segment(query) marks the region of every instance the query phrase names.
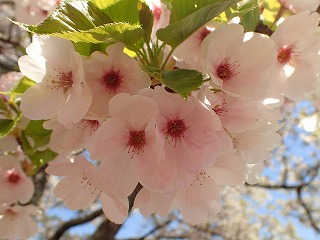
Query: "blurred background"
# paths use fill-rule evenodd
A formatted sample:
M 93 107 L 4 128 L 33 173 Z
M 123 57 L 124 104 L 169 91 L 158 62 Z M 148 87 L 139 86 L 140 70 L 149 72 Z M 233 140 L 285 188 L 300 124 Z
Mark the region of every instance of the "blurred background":
M 75 239 L 89 239 L 93 240 L 104 239 L 221 239 L 241 240 L 262 239 L 280 239 L 284 240 L 301 239 L 311 240 L 320 238 L 320 139 L 319 116 L 320 104 L 310 96 L 310 100 L 296 103 L 288 101 L 283 105 L 282 110 L 284 118 L 280 132 L 283 137 L 282 143 L 264 163 L 264 168 L 255 170 L 258 174 L 258 184 L 226 188 L 223 195 L 223 210 L 211 221 L 200 225 L 192 226 L 185 222 L 177 210 L 164 217 L 153 215 L 145 218 L 137 210 L 132 210 L 128 219 L 121 225 L 114 224 L 104 217 L 99 203 L 92 204 L 90 208 L 79 211 L 71 211 L 64 207 L 63 202 L 53 196 L 52 189 L 58 181 L 57 177 L 49 176 L 41 169 L 33 178 L 36 188 L 36 193 L 31 202 L 39 207 L 41 213 L 36 217 L 39 225 L 39 233 L 31 239 Z M 17 62 L 19 57 L 25 54 L 25 49 L 31 41 L 31 34 L 21 29 L 8 19 L 34 24 L 46 17 L 57 5 L 59 1 L 53 0 L 42 1 L 32 0 L 0 0 L 0 86 L 11 79 L 21 77 Z M 277 1 L 265 1 L 269 19 L 275 18 L 280 5 Z M 2 143 L 0 139 L 0 152 Z

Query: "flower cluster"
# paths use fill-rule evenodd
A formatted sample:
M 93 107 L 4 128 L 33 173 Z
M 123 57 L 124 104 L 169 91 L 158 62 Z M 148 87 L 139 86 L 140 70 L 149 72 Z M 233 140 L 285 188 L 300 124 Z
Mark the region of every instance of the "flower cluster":
M 143 187 L 135 198 L 134 205 L 144 215 L 155 213 L 163 215 L 178 207 L 186 221 L 196 224 L 206 221 L 221 210 L 221 192 L 224 186 L 254 184 L 257 176 L 262 170 L 263 161 L 270 157 L 273 149 L 281 142 L 278 132 L 281 118 L 280 107 L 286 98 L 297 100 L 303 99 L 314 87 L 320 67 L 320 36 L 317 32 L 319 14 L 298 10 L 304 6 L 294 5 L 294 1 L 283 1 L 286 6 L 298 13 L 285 19 L 270 37 L 260 33 L 245 32 L 242 25 L 231 23 L 211 23 L 199 29 L 175 49 L 161 48 L 155 32 L 169 24 L 170 10 L 159 1 L 150 1 L 149 5 L 155 20 L 151 35 L 152 43 L 143 50 L 150 59 L 152 48 L 162 49 L 159 61 L 174 74 L 184 70 L 198 73 L 203 80 L 198 89 L 193 89 L 185 97 L 164 81 L 162 73 L 153 72 L 145 59 L 129 57 L 126 53 L 125 44 L 119 42 L 107 46 L 105 51 L 94 51 L 88 56 L 83 56 L 77 51 L 71 41 L 55 37 L 34 35 L 32 43 L 26 49 L 27 54 L 19 59 L 19 66 L 23 75 L 36 82 L 21 95 L 20 111 L 29 120 L 44 120 L 43 127 L 51 132 L 48 147 L 59 155 L 46 169 L 46 173 L 62 177 L 53 193 L 71 209 L 83 209 L 99 197 L 105 215 L 114 222 L 121 223 L 127 218 L 129 207 L 128 197 L 140 183 Z M 0 156 L 1 189 L 0 202 L 5 203 L 0 220 L 0 236 L 8 237 L 1 221 L 14 221 L 14 216 L 21 214 L 20 221 L 25 221 L 35 210 L 15 205 L 17 201 L 27 203 L 31 198 L 34 191 L 32 181 L 24 173 L 17 159 L 9 156 Z M 73 156 L 74 152 L 84 149 L 90 153 L 90 160 L 81 155 Z

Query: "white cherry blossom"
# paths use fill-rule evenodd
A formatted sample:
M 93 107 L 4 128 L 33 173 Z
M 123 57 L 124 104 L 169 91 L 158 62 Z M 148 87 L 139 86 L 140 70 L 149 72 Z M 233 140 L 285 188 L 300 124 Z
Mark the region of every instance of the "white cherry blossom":
M 57 121 L 64 125 L 66 128 L 70 128 L 84 117 L 91 103 L 91 93 L 85 82 L 84 75 L 82 58 L 80 54 L 76 52 L 71 42 L 66 40 L 53 37 L 42 37 L 35 36 L 32 43 L 27 48 L 27 55 L 21 57 L 18 62 L 21 72 L 28 77 L 38 83 L 26 91 L 21 97 L 21 103 L 20 108 L 23 114 L 28 118 L 34 120 L 57 118 Z
M 32 205 L 23 206 L 15 205 L 0 205 L 0 238 L 3 239 L 13 240 L 20 239 L 27 239 L 37 233 L 38 229 L 37 225 L 34 221 L 31 215 L 35 215 L 39 212 L 36 207 Z
M 8 155 L 0 156 L 0 203 L 14 203 L 18 201 L 22 203 L 27 203 L 31 198 L 34 192 L 34 186 L 33 182 L 30 177 L 26 176 L 21 167 L 20 161 L 13 156 Z

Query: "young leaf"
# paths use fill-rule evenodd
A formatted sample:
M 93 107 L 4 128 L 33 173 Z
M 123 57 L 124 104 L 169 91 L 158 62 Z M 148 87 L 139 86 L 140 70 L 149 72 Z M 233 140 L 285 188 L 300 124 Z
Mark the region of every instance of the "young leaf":
M 16 94 L 20 94 L 24 93 L 27 89 L 35 85 L 37 83 L 32 80 L 24 76 L 25 77 L 22 77 L 18 84 L 11 90 L 11 93 Z
M 144 33 L 143 37 L 145 42 L 148 43 L 150 42 L 152 29 L 154 20 L 153 14 L 152 13 L 148 6 L 143 2 L 139 1 L 138 5 L 139 17 L 139 21 L 141 25 L 142 29 L 144 29 Z
M 54 159 L 58 154 L 54 152 L 48 148 L 46 150 L 42 151 L 37 151 L 31 154 L 27 154 L 27 155 L 30 159 L 34 166 L 33 172 L 35 173 L 45 164 L 50 161 Z
M 175 70 L 167 71 L 163 71 L 161 78 L 161 82 L 171 89 L 178 93 L 180 95 L 185 98 L 187 98 L 191 92 L 196 90 L 200 87 L 203 82 L 203 77 L 201 73 L 194 70 L 181 69 L 177 69 Z
M 8 109 L 6 103 L 5 105 L 5 100 L 2 98 L 1 97 L 0 95 L 0 113 L 2 109 L 4 111 L 6 112 Z
M 260 21 L 260 14 L 259 9 L 260 8 L 256 7 L 249 11 L 242 16 L 241 19 L 241 23 L 246 31 L 255 31 Z
M 16 23 L 26 30 L 34 33 L 55 36 L 71 40 L 75 42 L 100 43 L 104 42 L 108 43 L 123 42 L 126 44 L 132 44 L 140 40 L 144 32 L 138 24 L 132 24 L 121 22 L 114 23 L 112 19 L 105 13 L 91 2 L 83 1 L 73 1 L 71 2 L 62 2 L 54 12 L 46 19 L 38 25 L 35 26 L 18 23 Z
M 4 137 L 12 131 L 20 119 L 21 117 L 21 115 L 19 115 L 14 119 L 0 119 L 0 138 Z
M 171 8 L 170 21 L 171 25 L 173 23 L 181 20 L 200 9 L 211 4 L 218 3 L 222 1 L 220 0 L 187 0 L 189 1 L 181 0 L 173 0 L 170 2 Z
M 28 124 L 26 128 L 23 132 L 26 138 L 27 139 L 29 148 L 28 151 L 25 148 L 25 152 L 30 153 L 34 152 L 38 149 L 36 148 L 42 147 L 48 144 L 50 140 L 50 137 L 52 130 L 48 130 L 43 128 L 43 120 L 33 120 L 28 123 Z M 31 143 L 29 142 L 27 138 L 32 139 Z
M 114 3 L 108 6 L 104 11 L 114 22 L 124 22 L 132 24 L 137 24 L 139 23 L 138 10 L 138 0 L 116 0 L 118 1 L 113 1 Z
M 229 0 L 227 1 L 220 1 L 216 3 L 210 4 L 201 8 L 194 12 L 177 22 L 157 31 L 157 36 L 160 40 L 174 48 L 178 46 L 202 26 L 224 11 L 228 8 L 237 3 L 240 0 Z
M 79 42 L 75 43 L 73 42 L 74 47 L 77 52 L 84 56 L 90 56 L 94 51 L 98 51 L 105 52 L 105 51 L 108 46 L 108 44 L 104 43 L 92 44 L 94 43 Z

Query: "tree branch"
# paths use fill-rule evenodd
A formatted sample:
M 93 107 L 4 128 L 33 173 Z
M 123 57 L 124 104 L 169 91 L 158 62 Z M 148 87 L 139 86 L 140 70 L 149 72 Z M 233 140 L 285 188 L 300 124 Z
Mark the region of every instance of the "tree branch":
M 311 211 L 305 202 L 303 201 L 302 196 L 302 187 L 296 190 L 297 194 L 297 199 L 298 203 L 302 206 L 310 222 L 311 227 L 318 233 L 320 233 L 320 228 L 316 223 L 312 215 L 312 213 Z
M 51 240 L 59 240 L 60 238 L 64 233 L 66 231 L 70 228 L 74 227 L 75 226 L 80 225 L 84 223 L 88 222 L 94 219 L 103 214 L 103 213 L 102 209 L 98 209 L 100 210 L 95 211 L 90 214 L 83 217 L 77 218 L 78 219 L 73 219 L 69 221 L 62 224 L 51 238 L 48 239 Z

